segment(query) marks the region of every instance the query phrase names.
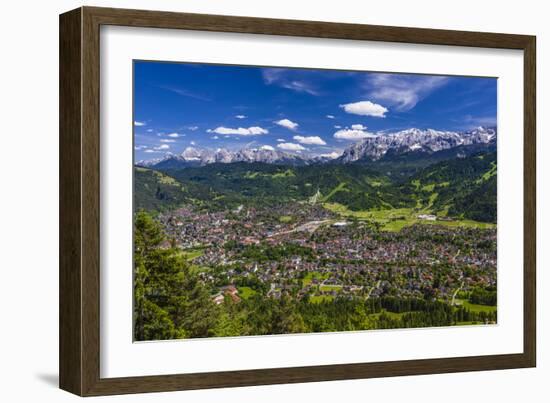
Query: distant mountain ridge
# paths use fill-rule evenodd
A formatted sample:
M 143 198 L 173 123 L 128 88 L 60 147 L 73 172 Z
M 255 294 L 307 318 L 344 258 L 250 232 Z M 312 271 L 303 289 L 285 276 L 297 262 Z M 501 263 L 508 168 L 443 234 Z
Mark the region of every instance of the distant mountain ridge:
M 497 133 L 496 128 L 480 127 L 474 130 L 462 132 L 428 129 L 424 130 L 413 128 L 391 133 L 369 137 L 346 148 L 341 155 L 337 157 L 325 155 L 313 156 L 302 154 L 296 154 L 280 151 L 268 146 L 264 146 L 257 148 L 245 148 L 237 151 L 233 151 L 222 148 L 215 150 L 192 147 L 188 147 L 179 155 L 170 154 L 163 158 L 145 161 L 138 161 L 135 165 L 160 169 L 175 169 L 208 165 L 213 163 L 256 162 L 271 164 L 298 166 L 330 162 L 337 163 L 373 162 L 386 158 L 400 158 L 404 157 L 419 158 L 457 148 L 457 157 L 466 152 L 469 146 L 486 147 L 496 147 Z
M 490 128 L 480 127 L 474 130 L 465 132 L 443 131 L 439 131 L 431 129 L 423 130 L 413 128 L 393 133 L 367 138 L 360 142 L 354 144 L 346 149 L 337 161 L 344 163 L 348 163 L 361 160 L 376 161 L 381 159 L 387 155 L 399 155 L 411 153 L 420 153 L 431 154 L 463 146 L 496 144 L 497 135 L 496 128 Z
M 214 163 L 259 162 L 271 164 L 290 165 L 305 165 L 311 160 L 298 155 L 265 148 L 247 148 L 236 151 L 232 151 L 222 148 L 214 150 L 192 147 L 187 147 L 180 155 L 169 155 L 162 159 L 146 161 L 139 161 L 136 165 L 161 169 L 168 169 L 181 168 L 187 166 L 202 166 Z

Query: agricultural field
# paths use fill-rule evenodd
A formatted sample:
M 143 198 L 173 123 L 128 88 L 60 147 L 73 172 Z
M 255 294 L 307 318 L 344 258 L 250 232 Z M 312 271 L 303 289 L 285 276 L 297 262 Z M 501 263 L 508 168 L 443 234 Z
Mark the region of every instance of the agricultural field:
M 460 227 L 486 229 L 496 228 L 496 224 L 490 223 L 479 222 L 467 219 L 452 219 L 439 216 L 437 220 L 423 219 L 418 216 L 428 215 L 432 212 L 428 209 L 407 208 L 389 209 L 381 209 L 361 211 L 353 211 L 338 203 L 325 203 L 324 207 L 331 211 L 341 215 L 342 217 L 373 222 L 378 224 L 381 230 L 394 232 L 399 231 L 405 227 L 416 224 L 435 225 L 439 225 L 447 227 Z

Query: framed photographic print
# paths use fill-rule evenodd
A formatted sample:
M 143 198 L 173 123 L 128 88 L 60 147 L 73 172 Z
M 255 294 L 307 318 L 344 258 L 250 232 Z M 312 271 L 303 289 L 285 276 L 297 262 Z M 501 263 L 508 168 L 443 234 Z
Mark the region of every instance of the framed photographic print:
M 60 387 L 83 396 L 532 367 L 536 363 L 535 288 L 535 37 L 531 36 L 83 7 L 62 15 L 60 25 Z

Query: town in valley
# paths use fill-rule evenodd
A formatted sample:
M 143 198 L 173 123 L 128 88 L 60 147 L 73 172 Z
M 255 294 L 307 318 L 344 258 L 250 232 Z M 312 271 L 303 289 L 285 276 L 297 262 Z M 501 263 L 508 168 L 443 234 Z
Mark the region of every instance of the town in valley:
M 134 61 L 133 270 L 134 341 L 219 337 L 229 337 L 460 326 L 489 326 L 497 324 L 497 82 L 495 78 L 202 64 Z

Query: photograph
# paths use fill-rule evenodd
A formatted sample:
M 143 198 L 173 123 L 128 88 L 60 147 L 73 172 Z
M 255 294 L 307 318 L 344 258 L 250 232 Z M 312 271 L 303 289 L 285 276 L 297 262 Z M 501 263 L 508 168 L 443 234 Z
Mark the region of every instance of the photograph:
M 133 205 L 133 239 L 134 341 L 356 331 L 453 326 L 493 325 L 497 323 L 497 78 L 194 63 L 134 60 L 133 65 Z

